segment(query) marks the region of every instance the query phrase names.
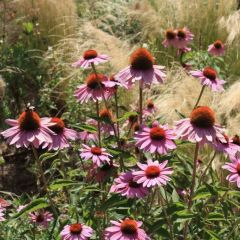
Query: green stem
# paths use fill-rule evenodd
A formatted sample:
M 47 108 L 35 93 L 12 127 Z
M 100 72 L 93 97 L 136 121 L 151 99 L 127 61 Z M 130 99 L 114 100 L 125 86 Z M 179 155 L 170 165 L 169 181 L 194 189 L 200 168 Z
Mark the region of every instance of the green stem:
M 141 86 L 141 84 L 139 81 L 139 106 L 140 110 L 139 108 L 140 114 L 139 119 L 140 125 L 141 127 L 143 120 L 143 90 Z
M 41 179 L 43 184 L 43 188 L 45 192 L 50 203 L 50 205 L 52 209 L 54 216 L 56 217 L 58 216 L 58 212 L 52 199 L 49 193 L 48 187 L 47 185 L 47 181 L 45 177 L 41 162 L 38 156 L 38 154 L 34 146 L 32 144 L 32 149 L 34 156 L 35 159 L 38 167 L 38 170 L 40 174 Z
M 98 129 L 98 135 L 99 147 L 101 147 L 101 132 L 100 125 L 100 121 L 97 121 Z M 97 117 L 99 117 L 99 102 L 97 99 L 96 104 L 96 109 Z
M 205 87 L 205 85 L 203 85 L 198 98 L 196 104 L 194 105 L 194 109 L 197 107 L 200 101 L 204 91 Z
M 194 159 L 193 170 L 192 177 L 192 181 L 190 191 L 190 193 L 188 205 L 188 210 L 191 210 L 191 208 L 193 204 L 193 199 L 194 191 L 196 180 L 196 174 L 197 164 L 199 149 L 199 144 L 197 141 L 195 148 Z M 187 239 L 188 227 L 189 222 L 188 221 L 185 223 L 184 230 L 184 235 L 183 239 L 185 240 Z

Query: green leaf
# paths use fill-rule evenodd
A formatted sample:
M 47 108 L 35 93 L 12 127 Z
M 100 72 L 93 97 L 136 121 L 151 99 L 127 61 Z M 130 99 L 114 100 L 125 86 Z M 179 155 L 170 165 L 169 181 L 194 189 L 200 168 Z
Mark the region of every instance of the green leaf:
M 125 121 L 126 120 L 131 116 L 138 116 L 138 113 L 136 112 L 128 112 L 126 113 L 121 117 L 117 119 L 117 122 Z
M 45 199 L 41 198 L 34 200 L 19 212 L 14 215 L 13 214 L 13 218 L 17 218 L 21 216 L 23 214 L 28 213 L 41 209 L 48 207 L 49 205 Z
M 24 32 L 28 34 L 32 33 L 33 29 L 33 23 L 29 22 L 25 22 L 24 24 L 23 22 L 23 28 Z
M 210 212 L 208 215 L 208 216 L 207 220 L 214 221 L 218 221 L 225 220 L 224 215 L 220 213 L 218 213 Z
M 222 238 L 221 238 L 214 232 L 210 230 L 205 229 L 205 231 L 211 238 L 211 240 L 222 240 Z
M 72 180 L 59 179 L 55 181 L 53 182 L 55 183 L 53 183 L 48 187 L 52 190 L 59 190 L 63 188 L 64 187 L 74 185 L 79 184 L 79 183 L 71 181 Z
M 80 130 L 86 131 L 90 133 L 95 133 L 97 131 L 96 127 L 89 125 L 82 125 L 78 126 L 76 125 L 72 125 L 72 127 Z
M 103 203 L 100 208 L 101 208 L 101 210 L 105 211 L 110 208 L 117 207 L 125 205 L 128 201 L 127 199 L 123 199 L 118 196 L 118 195 L 115 194 L 112 196 L 104 202 Z
M 48 153 L 49 152 L 42 154 L 41 154 L 39 158 L 40 161 L 42 162 L 50 159 L 58 155 L 58 152 L 52 152 Z
M 186 209 L 185 210 L 179 211 L 174 214 L 179 218 L 184 219 L 190 219 L 194 217 L 194 213 L 193 213 L 190 211 Z

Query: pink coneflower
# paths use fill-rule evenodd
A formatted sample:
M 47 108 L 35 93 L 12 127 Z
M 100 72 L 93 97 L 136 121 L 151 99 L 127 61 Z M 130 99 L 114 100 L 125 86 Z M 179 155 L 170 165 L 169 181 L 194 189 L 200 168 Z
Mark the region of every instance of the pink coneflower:
M 232 139 L 228 139 L 230 138 L 226 135 L 224 134 L 223 133 L 224 139 L 220 138 L 222 139 L 216 139 L 216 140 L 213 145 L 216 150 L 220 152 L 223 152 L 229 155 L 235 156 L 237 152 L 240 152 L 240 146 L 239 146 L 236 144 L 234 144 Z
M 159 124 L 155 122 L 152 126 L 151 128 L 145 126 L 140 129 L 141 130 L 136 133 L 135 134 L 136 146 L 146 152 L 163 154 L 167 154 L 168 150 L 172 150 L 176 148 L 175 142 L 174 144 L 173 139 L 176 139 L 176 137 L 172 130 L 168 129 L 168 125 L 159 125 Z
M 139 228 L 142 226 L 142 222 L 133 220 L 134 219 L 126 218 L 124 220 L 116 221 L 109 221 L 114 225 L 105 229 L 105 234 L 104 239 L 107 240 L 150 240 L 150 236 L 149 238 L 146 233 L 143 229 Z
M 114 93 L 118 87 L 123 87 L 127 89 L 128 89 L 128 87 L 124 82 L 120 82 L 116 79 L 114 75 L 112 75 L 109 79 L 109 81 L 105 81 L 104 84 L 106 87 L 112 89 L 113 94 Z
M 81 67 L 85 69 L 91 67 L 91 64 L 97 65 L 101 63 L 105 63 L 105 62 L 109 61 L 109 57 L 106 55 L 101 54 L 100 56 L 97 52 L 98 51 L 92 50 L 88 50 L 84 52 L 83 57 L 76 62 L 71 65 L 74 67 Z
M 173 172 L 172 168 L 166 166 L 168 162 L 168 160 L 164 161 L 165 162 L 160 163 L 157 161 L 152 161 L 151 159 L 147 160 L 147 164 L 137 163 L 138 167 L 142 170 L 133 172 L 134 178 L 135 181 L 140 184 L 143 184 L 143 187 L 152 187 L 158 185 L 158 186 L 165 185 L 166 185 L 169 180 L 170 182 L 170 178 L 166 175 L 171 175 Z
M 93 233 L 93 229 L 90 227 L 83 224 L 77 223 L 73 224 L 64 226 L 64 228 L 61 232 L 60 235 L 62 240 L 85 240 L 89 239 L 92 235 Z
M 97 135 L 97 133 L 95 132 L 91 132 L 86 130 L 82 130 L 84 131 L 79 132 L 79 139 L 83 141 L 85 143 L 89 141 L 94 141 L 96 142 L 98 138 Z M 97 127 L 97 121 L 93 119 L 89 119 L 86 121 L 87 125 L 94 127 Z
M 149 86 L 153 83 L 163 83 L 166 76 L 166 74 L 162 71 L 165 67 L 158 65 L 154 65 L 154 59 L 150 52 L 147 49 L 143 48 L 139 48 L 133 52 L 130 58 L 130 66 L 122 70 L 116 75 L 116 79 L 118 80 L 129 87 L 131 87 L 136 80 L 140 82 L 142 86 L 145 85 Z
M 223 130 L 220 125 L 215 124 L 216 119 L 215 118 L 215 114 L 213 110 L 206 106 L 201 106 L 196 108 L 191 112 L 190 118 L 183 119 L 176 122 L 176 126 L 175 131 L 178 137 L 180 137 L 184 140 L 187 140 L 191 142 L 199 142 L 201 146 L 202 145 L 206 143 L 211 143 L 215 142 L 217 138 L 222 140 L 223 142 L 225 138 L 224 138 L 223 133 L 222 135 Z
M 52 138 L 52 143 L 46 144 L 49 150 L 55 150 L 62 149 L 70 147 L 69 141 L 67 140 L 75 140 L 77 137 L 77 133 L 76 131 L 65 127 L 65 125 L 64 121 L 60 118 L 54 117 L 55 118 L 50 118 L 50 122 L 55 124 L 49 127 L 49 128 L 56 134 L 51 136 Z
M 82 144 L 83 148 L 81 149 L 80 150 L 81 153 L 80 154 L 81 158 L 85 159 L 83 160 L 87 160 L 91 159 L 95 165 L 100 166 L 105 163 L 109 163 L 110 165 L 110 157 L 112 157 L 112 155 L 106 152 L 106 149 L 100 147 L 94 146 L 90 147 L 84 144 Z
M 114 135 L 114 129 L 116 129 L 116 127 L 114 123 L 114 121 L 115 121 L 113 116 L 112 111 L 106 108 L 102 108 L 104 109 L 101 109 L 99 113 L 99 117 L 105 122 L 101 123 L 101 132 L 105 134 Z
M 105 86 L 103 82 L 108 81 L 108 77 L 102 74 L 98 74 L 92 73 L 86 79 L 85 83 L 79 86 L 75 92 L 74 96 L 75 95 L 77 99 L 80 103 L 87 102 L 91 99 L 92 100 L 95 102 L 98 100 L 102 100 L 103 96 L 107 99 L 110 95 L 110 94 L 107 87 Z
M 113 161 L 110 161 L 110 163 L 107 163 L 107 162 L 103 164 L 99 167 L 94 164 L 90 165 L 89 167 L 87 177 L 86 175 L 87 180 L 92 181 L 94 178 L 97 182 L 101 183 L 106 181 L 111 176 L 115 175 L 117 171 L 118 165 L 114 164 Z
M 7 220 L 4 218 L 4 213 L 2 213 L 6 210 L 0 206 L 0 222 Z
M 161 43 L 165 46 L 163 47 L 175 46 L 177 37 L 177 31 L 172 29 L 168 29 L 165 34 L 165 38 L 163 42 Z
M 47 228 L 49 224 L 49 221 L 50 223 L 53 219 L 53 215 L 50 212 L 46 211 L 40 211 L 38 212 L 30 213 L 29 215 L 32 222 L 39 226 L 44 227 L 42 228 Z
M 10 119 L 6 119 L 6 123 L 12 127 L 2 132 L 1 133 L 10 145 L 15 144 L 17 148 L 22 147 L 28 147 L 32 144 L 35 148 L 37 148 L 42 144 L 48 143 L 48 144 L 52 142 L 51 136 L 49 135 L 54 135 L 55 133 L 51 131 L 48 127 L 52 125 L 53 125 L 48 118 L 40 118 L 38 114 L 31 108 L 33 107 L 27 107 L 27 109 L 22 113 L 21 114 L 17 120 Z
M 114 184 L 111 187 L 110 192 L 113 192 L 121 194 L 122 196 L 126 196 L 128 198 L 141 198 L 145 197 L 148 193 L 148 189 L 135 181 L 134 181 L 132 172 L 125 172 L 127 173 L 122 173 L 119 177 L 114 180 Z
M 190 32 L 188 28 L 184 27 L 184 28 L 176 30 L 176 40 L 174 42 L 174 47 L 181 49 L 183 49 L 187 48 L 187 45 L 190 44 L 190 43 L 193 39 L 194 35 Z
M 183 48 L 179 48 L 177 52 L 177 56 L 179 56 L 186 53 L 191 51 L 191 48 L 187 47 Z
M 150 99 L 147 100 L 147 105 L 145 109 L 143 109 L 143 115 L 146 116 L 151 116 L 156 110 L 156 108 L 152 100 Z
M 190 73 L 192 76 L 200 79 L 202 85 L 210 87 L 212 90 L 213 91 L 224 91 L 223 85 L 225 82 L 225 81 L 218 78 L 216 70 L 210 67 L 205 67 L 202 71 L 200 70 L 190 71 Z
M 10 206 L 11 204 L 9 202 L 2 198 L 0 198 L 0 208 L 3 207 L 1 208 L 6 208 Z
M 216 56 L 220 56 L 224 55 L 225 51 L 225 47 L 223 43 L 219 40 L 216 40 L 214 43 L 208 46 L 208 51 L 211 55 Z
M 236 158 L 235 161 L 234 161 L 230 163 L 226 163 L 226 164 L 222 166 L 222 168 L 227 170 L 231 172 L 227 177 L 226 179 L 230 182 L 236 182 L 239 189 L 240 187 L 240 158 Z

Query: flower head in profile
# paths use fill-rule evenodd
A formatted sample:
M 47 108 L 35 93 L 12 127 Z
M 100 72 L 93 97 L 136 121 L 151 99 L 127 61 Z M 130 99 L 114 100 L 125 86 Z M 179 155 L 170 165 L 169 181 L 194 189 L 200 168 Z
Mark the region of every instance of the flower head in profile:
M 156 110 L 156 108 L 153 101 L 150 99 L 147 100 L 146 108 L 144 109 L 143 110 L 143 115 L 147 117 L 147 116 L 151 116 Z
M 154 65 L 154 59 L 152 55 L 147 49 L 143 48 L 139 48 L 133 52 L 130 57 L 130 66 L 120 71 L 115 77 L 118 81 L 124 84 L 130 88 L 133 84 L 136 81 L 140 81 L 141 86 L 145 85 L 149 87 L 152 83 L 163 83 L 165 79 L 166 75 L 163 71 L 164 67 L 159 65 Z
M 110 192 L 113 192 L 121 194 L 122 196 L 126 196 L 128 198 L 142 198 L 146 196 L 149 192 L 147 188 L 142 186 L 142 184 L 138 184 L 134 179 L 132 172 L 125 172 L 127 173 L 122 173 L 119 177 L 115 179 L 113 184 L 111 187 Z
M 181 29 L 177 29 L 176 32 L 176 39 L 174 43 L 174 47 L 178 48 L 179 49 L 183 49 L 187 48 L 187 47 L 191 42 L 193 39 L 194 35 L 190 32 L 188 28 L 185 27 Z
M 150 187 L 157 186 L 166 185 L 169 180 L 170 182 L 169 174 L 170 176 L 173 172 L 172 168 L 166 166 L 168 162 L 167 160 L 161 163 L 157 161 L 152 161 L 150 158 L 148 161 L 147 159 L 147 164 L 137 163 L 138 167 L 142 170 L 138 171 L 134 171 L 133 173 L 134 177 L 134 180 L 138 183 L 143 185 L 143 187 Z
M 102 183 L 108 180 L 111 176 L 115 176 L 115 175 L 117 172 L 118 165 L 117 165 L 111 161 L 110 162 L 110 163 L 105 162 L 100 166 L 98 166 L 95 164 L 90 165 L 88 172 L 87 179 L 91 181 L 92 181 L 93 178 L 94 180 L 95 178 L 96 182 Z
M 213 91 L 224 91 L 223 84 L 226 82 L 223 80 L 218 78 L 216 70 L 210 67 L 205 67 L 204 69 L 200 70 L 190 71 L 190 73 L 192 76 L 200 79 L 202 85 L 210 87 L 212 90 Z
M 0 222 L 7 220 L 4 218 L 5 213 L 4 215 L 5 208 L 4 210 L 4 208 L 0 206 Z
M 165 34 L 165 38 L 163 42 L 161 43 L 165 46 L 163 47 L 168 47 L 173 46 L 174 48 L 177 40 L 177 31 L 173 29 L 169 29 L 167 30 L 166 30 Z
M 36 225 L 44 228 L 48 228 L 49 223 L 52 221 L 53 221 L 53 216 L 50 212 L 46 211 L 41 211 L 37 212 L 34 212 L 29 214 L 30 220 L 31 218 L 32 223 L 35 223 Z
M 223 43 L 219 40 L 216 40 L 214 43 L 208 46 L 208 50 L 209 54 L 213 55 L 214 56 L 220 56 L 224 55 L 225 51 L 225 47 Z
M 61 240 L 85 240 L 89 239 L 92 235 L 93 233 L 93 229 L 90 227 L 80 223 L 74 223 L 76 224 L 72 224 L 64 226 L 64 227 L 60 234 L 61 238 Z
M 56 134 L 48 128 L 54 124 L 51 123 L 49 118 L 40 118 L 37 112 L 35 112 L 34 108 L 28 105 L 25 111 L 21 113 L 17 120 L 10 119 L 6 119 L 6 123 L 12 127 L 0 133 L 3 137 L 7 139 L 7 143 L 11 145 L 15 144 L 17 148 L 22 147 L 29 147 L 29 145 L 33 145 L 36 148 L 43 144 L 49 144 L 53 141 L 50 135 Z
M 111 221 L 112 225 L 112 226 L 105 229 L 105 234 L 104 239 L 107 240 L 150 240 L 150 238 L 146 233 L 141 227 L 142 226 L 142 222 L 134 220 L 129 218 L 125 218 L 125 219 L 117 221 Z
M 167 125 L 160 125 L 156 122 L 154 122 L 152 126 L 150 128 L 146 126 L 142 127 L 139 131 L 135 133 L 136 146 L 146 152 L 163 154 L 167 154 L 167 152 L 176 148 L 176 146 L 173 140 L 177 138 L 176 137 L 173 131 L 169 129 Z
M 96 50 L 90 49 L 91 50 L 86 50 L 83 55 L 79 60 L 72 64 L 72 66 L 78 68 L 80 67 L 84 69 L 91 67 L 91 64 L 97 65 L 101 63 L 104 63 L 109 61 L 109 57 L 106 55 L 102 54 L 98 54 Z
M 54 123 L 54 125 L 48 127 L 55 133 L 55 135 L 51 135 L 52 139 L 52 143 L 46 144 L 45 144 L 48 148 L 50 150 L 55 150 L 62 149 L 70 147 L 69 139 L 70 140 L 75 140 L 77 137 L 77 133 L 76 131 L 65 127 L 65 123 L 64 122 L 61 118 L 54 117 L 50 119 L 51 124 L 52 123 Z
M 98 134 L 94 131 L 82 130 L 84 131 L 79 132 L 79 139 L 81 140 L 85 143 L 89 141 L 93 141 L 96 142 L 98 138 L 97 135 Z M 89 119 L 85 122 L 91 127 L 96 128 L 97 126 L 97 121 L 93 119 Z
M 240 146 L 237 146 L 239 145 L 233 143 L 233 140 L 229 138 L 226 134 L 223 134 L 224 138 L 219 139 L 217 138 L 215 142 L 214 141 L 213 146 L 217 151 L 226 153 L 227 154 L 230 156 L 235 156 L 237 152 L 240 152 Z
M 236 182 L 239 189 L 240 187 L 240 158 L 236 158 L 235 160 L 230 163 L 226 163 L 226 164 L 222 166 L 222 168 L 228 170 L 230 173 L 227 177 L 226 179 L 230 182 Z
M 189 118 L 183 119 L 176 122 L 176 125 L 175 132 L 177 136 L 184 140 L 187 140 L 191 142 L 197 142 L 201 145 L 204 145 L 206 143 L 210 143 L 210 144 L 216 141 L 216 139 L 221 139 L 224 143 L 225 139 L 222 133 L 224 131 L 223 130 L 220 125 L 219 125 L 215 123 L 216 121 L 215 114 L 213 110 L 206 106 L 201 106 L 196 108 L 191 112 L 191 113 Z
M 84 144 L 82 144 L 83 148 L 81 149 L 80 150 L 81 154 L 80 152 L 81 159 L 82 158 L 85 160 L 92 160 L 94 164 L 98 165 L 96 166 L 101 166 L 101 165 L 106 163 L 110 164 L 110 157 L 112 157 L 112 155 L 108 153 L 107 153 L 105 148 L 98 147 L 96 146 L 92 146 L 90 147 Z
M 85 83 L 77 87 L 74 94 L 77 99 L 78 102 L 82 103 L 91 100 L 95 102 L 98 100 L 100 100 L 99 101 L 103 99 L 103 96 L 106 100 L 110 95 L 110 93 L 108 89 L 104 84 L 105 81 L 108 81 L 108 77 L 102 74 L 98 74 L 92 73 L 86 78 Z

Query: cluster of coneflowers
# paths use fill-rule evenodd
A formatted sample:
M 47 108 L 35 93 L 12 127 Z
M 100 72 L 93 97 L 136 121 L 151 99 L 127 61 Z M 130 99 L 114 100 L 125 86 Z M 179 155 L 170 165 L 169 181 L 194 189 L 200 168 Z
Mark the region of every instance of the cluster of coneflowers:
M 81 139 L 82 143 L 80 151 L 80 158 L 85 161 L 91 161 L 92 165 L 87 178 L 94 178 L 98 181 L 103 181 L 106 171 L 110 169 L 120 169 L 121 173 L 114 180 L 109 192 L 119 194 L 128 198 L 143 198 L 160 186 L 164 187 L 171 180 L 170 175 L 174 173 L 172 168 L 168 166 L 168 160 L 158 161 L 160 155 L 162 160 L 165 155 L 177 148 L 175 141 L 177 139 L 194 143 L 195 147 L 192 181 L 188 202 L 188 209 L 192 207 L 196 176 L 196 172 L 199 150 L 206 144 L 218 152 L 222 152 L 228 155 L 231 161 L 222 167 L 230 172 L 226 179 L 232 182 L 236 182 L 240 189 L 240 151 L 239 136 L 229 138 L 222 127 L 217 123 L 214 111 L 207 106 L 198 105 L 203 94 L 204 88 L 208 87 L 213 91 L 223 91 L 224 80 L 219 79 L 217 71 L 210 66 L 200 70 L 188 71 L 192 76 L 199 79 L 203 87 L 194 108 L 188 118 L 180 119 L 172 128 L 153 119 L 155 108 L 153 101 L 149 99 L 144 108 L 144 90 L 148 88 L 153 84 L 163 84 L 166 78 L 165 67 L 155 64 L 154 58 L 147 48 L 138 48 L 130 55 L 130 65 L 111 77 L 97 71 L 96 65 L 110 61 L 108 56 L 99 54 L 94 50 L 85 51 L 82 58 L 73 64 L 73 68 L 92 69 L 92 73 L 88 75 L 84 83 L 75 90 L 76 100 L 82 104 L 91 101 L 95 103 L 97 119 L 88 119 L 87 124 L 97 128 L 97 133 L 85 131 L 79 133 L 66 127 L 63 119 L 55 117 L 49 118 L 40 118 L 34 108 L 29 105 L 17 120 L 7 119 L 6 123 L 12 127 L 0 133 L 6 138 L 8 143 L 17 147 L 31 147 L 39 164 L 39 159 L 35 149 L 39 148 L 51 150 L 61 150 L 70 146 L 69 140 Z M 126 216 L 126 218 L 111 221 L 111 225 L 104 232 L 104 240 L 144 240 L 151 239 L 143 229 L 141 222 Z M 124 88 L 129 92 L 136 83 L 139 87 L 139 103 L 135 114 L 130 115 L 127 122 L 121 128 L 119 121 L 118 88 Z M 181 55 L 190 50 L 189 45 L 195 36 L 186 28 L 174 30 L 167 30 L 165 39 L 163 43 L 165 47 L 175 47 Z M 119 156 L 119 162 L 114 161 L 113 157 L 108 150 L 108 146 L 104 138 L 110 135 L 115 136 L 116 143 L 115 148 L 119 150 L 132 149 L 136 148 L 136 155 L 138 162 L 130 171 L 123 159 Z M 89 239 L 93 233 L 92 228 L 82 223 L 74 223 L 65 226 L 61 233 L 62 240 Z M 49 222 L 53 220 L 53 215 L 45 210 L 30 214 L 31 221 L 46 228 Z M 208 47 L 209 54 L 217 56 L 224 54 L 224 44 L 218 40 Z M 114 98 L 115 116 L 109 101 Z M 2 207 L 0 209 L 0 221 L 4 220 Z M 133 132 L 134 143 L 127 141 Z M 54 204 L 49 195 L 49 200 L 54 211 Z M 43 173 L 42 180 L 46 183 Z M 187 224 L 184 233 L 186 235 Z M 41 168 L 41 164 L 37 165 Z

